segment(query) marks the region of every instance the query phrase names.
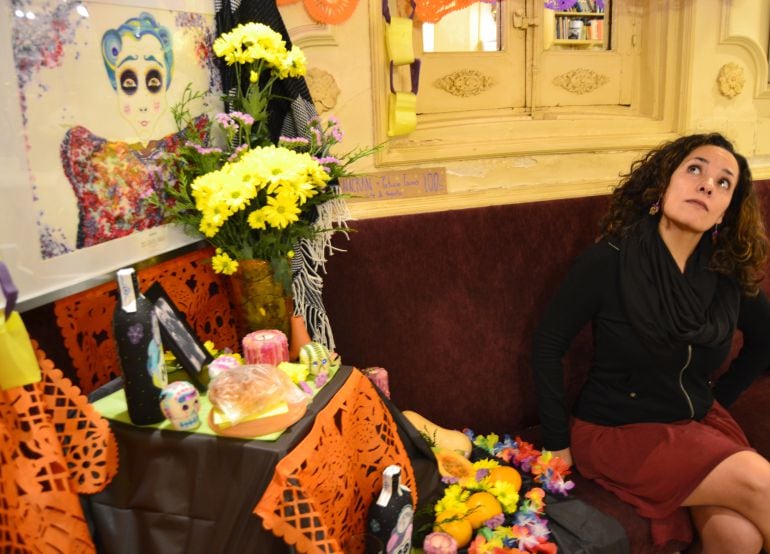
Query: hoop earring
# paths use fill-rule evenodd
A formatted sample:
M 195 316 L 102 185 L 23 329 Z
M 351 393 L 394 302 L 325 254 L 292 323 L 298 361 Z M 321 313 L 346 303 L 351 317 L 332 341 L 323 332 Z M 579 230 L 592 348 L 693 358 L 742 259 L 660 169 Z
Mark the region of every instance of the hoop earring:
M 718 237 L 719 233 L 719 229 L 718 228 L 719 224 L 717 223 L 716 223 L 711 233 L 711 237 L 712 243 L 716 244 Z
M 654 216 L 660 211 L 660 197 L 655 203 L 650 206 L 649 211 L 649 215 Z

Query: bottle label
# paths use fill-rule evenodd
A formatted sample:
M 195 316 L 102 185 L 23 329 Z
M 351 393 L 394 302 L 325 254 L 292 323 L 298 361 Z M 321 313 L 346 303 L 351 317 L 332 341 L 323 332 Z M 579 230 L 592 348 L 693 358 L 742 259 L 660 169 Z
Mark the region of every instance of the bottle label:
M 152 338 L 148 344 L 147 359 L 147 370 L 155 387 L 161 389 L 168 385 L 167 371 L 165 365 L 162 343 L 158 321 L 154 313 L 151 318 L 152 334 Z
M 401 509 L 396 520 L 396 523 L 387 542 L 385 550 L 387 554 L 409 554 L 411 550 L 411 539 L 413 528 L 413 523 L 414 511 L 411 504 L 406 504 Z
M 135 313 L 137 309 L 136 292 L 133 285 L 132 276 L 134 272 L 134 268 L 124 268 L 117 271 L 117 280 L 121 303 L 121 308 L 126 312 L 131 313 Z

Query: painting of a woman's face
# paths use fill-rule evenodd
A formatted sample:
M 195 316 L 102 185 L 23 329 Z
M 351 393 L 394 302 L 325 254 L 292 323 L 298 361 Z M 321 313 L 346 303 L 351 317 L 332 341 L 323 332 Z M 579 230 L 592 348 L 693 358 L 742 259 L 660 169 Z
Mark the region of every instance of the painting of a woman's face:
M 145 142 L 152 136 L 152 132 L 161 114 L 166 110 L 167 102 L 165 85 L 167 69 L 164 64 L 163 49 L 158 39 L 146 33 L 139 40 L 124 34 L 123 47 L 118 57 L 115 72 L 117 84 L 116 89 L 120 113 L 131 125 L 139 137 Z

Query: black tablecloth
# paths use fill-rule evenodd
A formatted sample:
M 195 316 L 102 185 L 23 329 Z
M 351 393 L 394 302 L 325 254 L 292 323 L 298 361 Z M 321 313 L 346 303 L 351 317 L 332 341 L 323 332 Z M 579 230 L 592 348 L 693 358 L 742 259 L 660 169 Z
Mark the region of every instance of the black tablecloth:
M 261 553 L 285 553 L 291 551 L 287 545 L 262 527 L 261 519 L 252 513 L 273 475 L 274 466 L 311 430 L 314 419 L 349 377 L 352 368 L 343 366 L 311 402 L 305 416 L 275 441 L 257 441 L 139 427 L 114 421 L 110 422 L 119 446 L 119 467 L 117 476 L 101 493 L 84 498 L 84 508 L 94 534 L 94 541 L 99 552 L 127 554 L 197 554 L 256 552 Z M 119 382 L 113 382 L 92 394 L 91 400 L 120 386 Z

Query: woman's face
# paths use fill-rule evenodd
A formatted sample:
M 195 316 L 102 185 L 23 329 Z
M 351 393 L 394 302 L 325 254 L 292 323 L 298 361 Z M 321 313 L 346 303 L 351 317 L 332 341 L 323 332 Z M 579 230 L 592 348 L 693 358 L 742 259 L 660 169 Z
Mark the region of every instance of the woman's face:
M 739 178 L 739 170 L 737 160 L 729 151 L 715 145 L 706 145 L 696 148 L 686 156 L 673 173 L 662 199 L 662 210 L 661 225 L 670 226 L 689 232 L 702 233 L 721 222 L 729 205 Z
M 130 124 L 141 139 L 148 140 L 161 114 L 165 111 L 167 104 L 165 84 L 167 69 L 164 64 L 163 50 L 158 39 L 151 35 L 144 35 L 138 40 L 128 35 L 123 36 L 123 47 L 118 58 L 116 70 L 117 92 L 120 113 Z

